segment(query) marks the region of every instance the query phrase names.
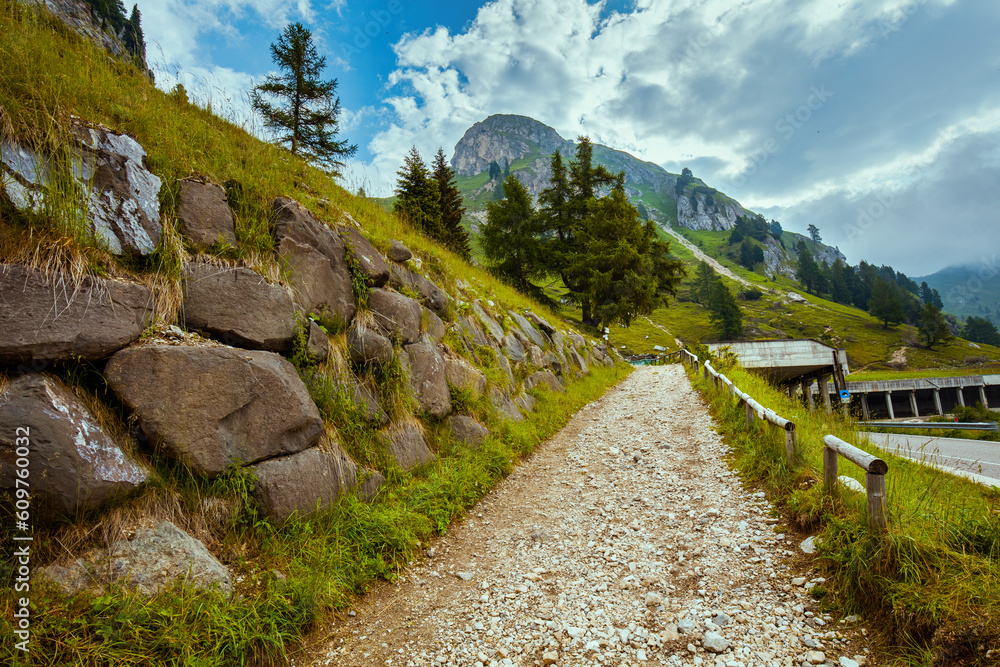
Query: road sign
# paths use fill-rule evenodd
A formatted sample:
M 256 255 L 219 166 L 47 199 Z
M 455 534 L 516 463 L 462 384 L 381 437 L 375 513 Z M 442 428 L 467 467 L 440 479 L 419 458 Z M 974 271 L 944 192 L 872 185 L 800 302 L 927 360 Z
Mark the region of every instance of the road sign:
M 849 402 L 851 395 L 849 390 L 844 389 L 839 391 L 840 398 L 841 402 Z

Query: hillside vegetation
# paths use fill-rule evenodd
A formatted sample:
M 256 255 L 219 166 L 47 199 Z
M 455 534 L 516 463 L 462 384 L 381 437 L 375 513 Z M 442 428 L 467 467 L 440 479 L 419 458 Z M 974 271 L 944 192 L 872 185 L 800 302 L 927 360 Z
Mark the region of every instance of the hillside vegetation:
M 324 173 L 188 99 L 181 88 L 170 95 L 153 87 L 145 73 L 112 58 L 43 11 L 8 0 L 0 0 L 0 132 L 5 139 L 59 159 L 75 122 L 99 125 L 135 138 L 147 152 L 146 167 L 164 181 L 160 194 L 163 239 L 148 256 L 115 255 L 95 240 L 71 187 L 53 191 L 42 211 L 18 213 L 5 194 L 0 200 L 0 264 L 24 264 L 73 286 L 93 277 L 142 284 L 154 292 L 156 321 L 143 334 L 135 350 L 169 335 L 213 349 L 226 347 L 189 332 L 174 333 L 166 327 L 184 323 L 182 309 L 184 268 L 196 259 L 216 267 L 250 267 L 276 285 L 289 280 L 288 269 L 276 260 L 272 202 L 277 197 L 293 198 L 327 226 L 357 221 L 369 241 L 382 253 L 399 240 L 417 255 L 411 265 L 451 296 L 440 320 L 424 307 L 418 328 L 442 325 L 438 348 L 485 378 L 485 387 L 522 389 L 523 422 L 504 416 L 484 393 L 453 385 L 447 388 L 455 413 L 474 416 L 490 431 L 478 449 L 460 444 L 441 420 L 414 405 L 397 343 L 393 360 L 379 372 L 366 372 L 393 421 L 424 432 L 434 458 L 405 470 L 387 455 L 382 435 L 337 388 L 347 348 L 342 322 L 320 321 L 335 355 L 320 365 L 310 362 L 300 336 L 290 357 L 321 413 L 324 442 L 335 441 L 373 479 L 386 479 L 371 503 L 347 493 L 325 510 L 275 526 L 256 508 L 253 475 L 237 465 L 214 478 L 199 475 L 160 452 L 150 452 L 134 435 L 136 426 L 109 388 L 103 361 L 63 361 L 42 367 L 0 367 L 0 396 L 4 396 L 20 372 L 39 372 L 70 388 L 130 455 L 140 456 L 152 471 L 140 493 L 64 523 L 35 526 L 31 566 L 35 569 L 131 535 L 140 526 L 168 519 L 200 538 L 233 573 L 234 597 L 177 583 L 149 597 L 116 584 L 100 592 L 67 597 L 40 579 L 31 583 L 31 652 L 22 654 L 7 640 L 0 648 L 2 664 L 47 665 L 228 665 L 284 663 L 302 637 L 380 578 L 391 578 L 511 470 L 516 461 L 565 424 L 570 415 L 628 374 L 628 367 L 597 361 L 588 370 L 572 349 L 575 344 L 588 360 L 600 346 L 569 331 L 556 314 L 420 235 L 374 201 L 349 194 Z M 546 319 L 579 343 L 552 345 L 547 354 L 566 352 L 574 361 L 558 384 L 526 385 L 536 366 L 527 360 L 507 366 L 500 346 L 473 344 L 456 322 L 490 320 L 509 338 L 519 326 L 512 314 L 528 310 Z M 235 244 L 196 254 L 176 228 L 179 179 L 192 177 L 222 184 L 235 217 Z M 9 586 L 0 593 L 0 634 L 12 638 L 19 598 Z M 15 577 L 13 523 L 5 520 L 0 577 L 9 582 Z M 364 308 L 370 291 L 356 266 L 351 274 L 361 320 L 374 317 Z M 401 286 L 410 302 L 420 296 Z

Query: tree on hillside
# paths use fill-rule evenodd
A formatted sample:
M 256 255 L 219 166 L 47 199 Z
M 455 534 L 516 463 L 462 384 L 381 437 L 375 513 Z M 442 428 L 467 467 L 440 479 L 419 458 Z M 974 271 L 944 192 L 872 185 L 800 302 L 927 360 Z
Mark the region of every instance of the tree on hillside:
M 901 301 L 894 287 L 880 278 L 876 278 L 872 286 L 871 295 L 868 302 L 870 314 L 883 322 L 883 328 L 888 328 L 890 324 L 900 324 L 904 318 L 904 313 Z
M 919 334 L 926 348 L 930 349 L 939 344 L 948 342 L 953 338 L 943 314 L 933 303 L 927 303 L 923 307 L 917 320 Z
M 445 235 L 441 220 L 441 196 L 438 182 L 428 170 L 415 146 L 404 160 L 404 166 L 397 172 L 398 176 L 396 190 L 398 197 L 393 210 L 414 227 L 432 238 L 442 239 Z
M 850 304 L 852 300 L 852 294 L 848 282 L 849 269 L 842 260 L 838 257 L 831 268 L 830 273 L 830 292 L 831 296 L 835 302 L 843 304 Z
M 134 4 L 130 18 L 124 27 L 122 38 L 123 44 L 127 51 L 132 54 L 136 62 L 140 67 L 145 68 L 146 48 L 143 32 L 141 26 L 141 14 L 137 6 Z
M 962 337 L 971 342 L 987 344 L 1000 347 L 1000 333 L 992 322 L 987 319 L 973 316 L 969 316 L 962 330 Z
M 444 234 L 442 242 L 453 251 L 468 261 L 472 258 L 469 243 L 469 234 L 461 224 L 462 218 L 465 212 L 461 195 L 455 183 L 455 171 L 447 164 L 444 153 L 440 147 L 435 157 L 433 175 L 438 184 L 440 196 L 441 227 Z
M 717 276 L 713 268 L 702 259 L 698 264 L 695 275 L 691 285 L 691 299 L 702 305 L 707 306 L 713 285 Z
M 740 247 L 740 254 L 739 263 L 746 268 L 753 270 L 754 266 L 758 264 L 763 263 L 765 258 L 762 247 L 748 238 L 744 238 Z
M 718 329 L 719 336 L 724 340 L 732 340 L 738 338 L 743 333 L 743 323 L 742 312 L 735 297 L 726 286 L 721 277 L 716 274 L 710 289 L 707 306 L 710 311 L 710 320 Z
M 285 27 L 277 42 L 271 45 L 272 60 L 281 69 L 281 74 L 267 77 L 266 83 L 255 86 L 251 95 L 252 108 L 263 116 L 265 127 L 277 133 L 278 144 L 289 146 L 292 153 L 301 155 L 325 167 L 335 175 L 344 167 L 344 160 L 354 155 L 358 146 L 349 144 L 346 140 L 336 140 L 341 101 L 335 96 L 338 80 L 322 81 L 319 77 L 325 66 L 325 57 L 320 57 L 312 41 L 311 32 L 300 23 L 295 22 Z M 279 99 L 275 105 L 267 100 L 268 95 Z
M 810 251 L 806 248 L 804 243 L 800 241 L 797 247 L 798 253 L 798 267 L 797 276 L 800 282 L 805 288 L 807 292 L 818 295 L 826 291 L 826 280 L 821 269 Z
M 564 272 L 577 287 L 574 296 L 590 313 L 589 323 L 601 328 L 616 321 L 628 326 L 636 316 L 647 314 L 665 303 L 667 296 L 676 296 L 676 287 L 682 271 L 682 263 L 669 255 L 669 246 L 658 238 L 653 223 L 640 221 L 637 209 L 628 201 L 623 185 L 619 180 L 607 197 L 591 200 L 587 223 L 577 230 L 580 252 L 571 259 Z
M 807 226 L 807 230 L 813 242 L 818 243 L 822 241 L 818 228 L 813 224 Z
M 926 281 L 922 281 L 920 285 L 920 296 L 922 303 L 935 305 L 940 310 L 944 310 L 943 302 L 937 290 L 930 288 Z
M 531 197 L 517 178 L 513 175 L 508 177 L 505 186 L 506 197 L 501 200 L 487 202 L 487 220 L 481 231 L 480 242 L 491 271 L 508 281 L 523 292 L 531 294 L 539 291 L 530 281 L 544 273 L 540 261 L 540 243 L 538 237 L 538 220 L 532 206 Z
M 490 162 L 488 170 L 490 181 L 498 180 L 502 175 L 502 171 L 498 163 L 494 160 Z
M 772 219 L 769 224 L 769 231 L 773 238 L 780 241 L 783 231 L 782 227 L 777 220 Z

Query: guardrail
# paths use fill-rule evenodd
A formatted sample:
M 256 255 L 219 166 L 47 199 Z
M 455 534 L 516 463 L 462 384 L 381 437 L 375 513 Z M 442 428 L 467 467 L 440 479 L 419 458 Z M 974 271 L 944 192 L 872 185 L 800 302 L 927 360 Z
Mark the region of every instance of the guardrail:
M 703 364 L 705 377 L 711 381 L 717 390 L 720 384 L 727 386 L 731 396 L 737 397 L 745 410 L 747 426 L 754 424 L 755 414 L 761 419 L 784 431 L 786 450 L 786 457 L 791 463 L 796 457 L 797 438 L 794 422 L 781 417 L 777 413 L 761 404 L 737 387 L 729 378 L 715 370 L 709 360 Z
M 885 531 L 887 526 L 885 500 L 885 475 L 889 468 L 884 461 L 832 435 L 826 435 L 824 439 L 824 486 L 827 492 L 833 492 L 838 482 L 838 456 L 843 456 L 863 468 L 866 473 L 866 488 L 869 525 L 876 530 Z M 747 427 L 754 425 L 755 416 L 784 431 L 787 459 L 791 464 L 796 458 L 797 437 L 794 423 L 761 404 L 736 386 L 729 378 L 715 370 L 707 359 L 703 364 L 704 376 L 718 390 L 722 384 L 728 388 L 731 396 L 737 397 L 745 410 Z
M 902 422 L 858 422 L 859 426 L 879 428 L 922 429 L 955 430 L 970 430 L 998 432 L 998 422 Z
M 882 460 L 832 435 L 826 435 L 824 439 L 824 486 L 828 492 L 833 492 L 838 482 L 838 456 L 842 456 L 866 471 L 866 489 L 869 526 L 884 532 L 887 527 L 885 505 L 885 476 L 888 470 L 887 464 Z

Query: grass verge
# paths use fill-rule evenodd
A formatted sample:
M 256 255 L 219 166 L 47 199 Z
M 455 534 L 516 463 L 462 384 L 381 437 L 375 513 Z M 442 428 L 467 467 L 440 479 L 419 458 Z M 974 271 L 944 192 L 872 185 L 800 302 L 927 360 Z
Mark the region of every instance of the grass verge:
M 997 665 L 1000 658 L 1000 492 L 888 453 L 855 436 L 853 423 L 838 415 L 812 412 L 759 377 L 738 368 L 725 368 L 724 372 L 744 391 L 796 424 L 798 451 L 796 461 L 785 460 L 783 434 L 758 419 L 748 428 L 743 410 L 727 392 L 717 390 L 699 376 L 692 379 L 695 387 L 705 395 L 726 442 L 733 448 L 732 460 L 748 484 L 763 487 L 793 526 L 819 535 L 817 563 L 828 579 L 823 602 L 830 610 L 867 615 L 896 650 L 899 665 Z M 830 433 L 884 459 L 890 468 L 885 481 L 889 529 L 884 535 L 867 528 L 865 496 L 841 487 L 829 494 L 822 487 L 822 438 Z M 864 471 L 841 457 L 839 472 L 864 482 Z

